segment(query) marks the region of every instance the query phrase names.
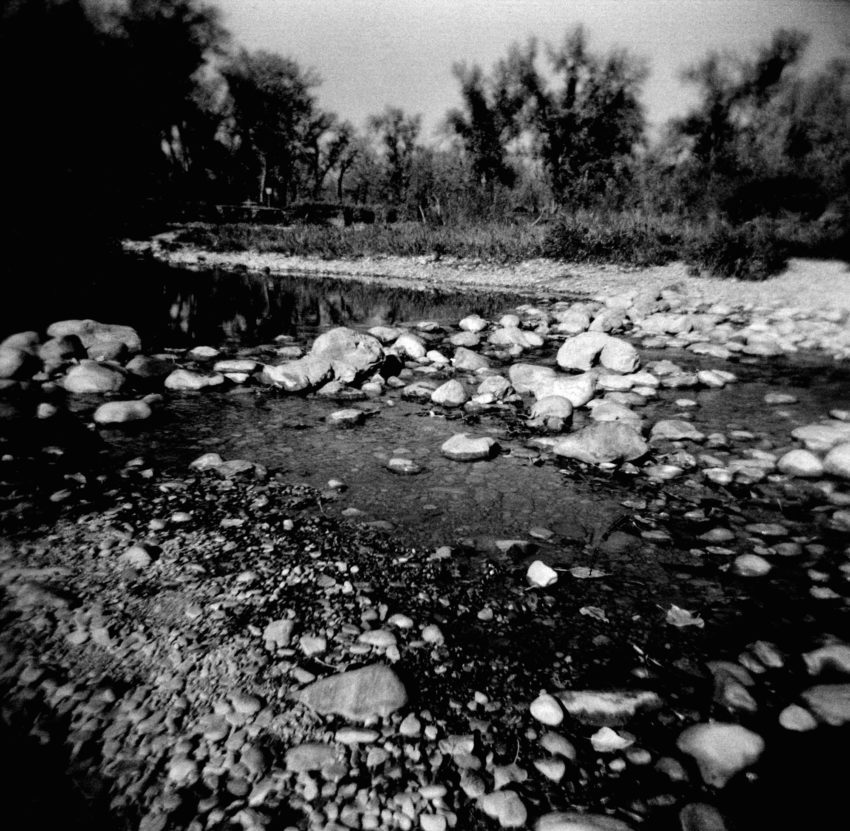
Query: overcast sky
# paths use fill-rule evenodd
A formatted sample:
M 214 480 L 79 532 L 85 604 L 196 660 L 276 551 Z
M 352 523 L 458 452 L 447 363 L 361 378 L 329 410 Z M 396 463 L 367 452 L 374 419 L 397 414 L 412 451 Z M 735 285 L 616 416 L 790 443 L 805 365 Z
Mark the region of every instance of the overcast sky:
M 573 24 L 585 23 L 594 49 L 620 45 L 649 58 L 652 72 L 643 94 L 650 121 L 655 125 L 682 111 L 689 101 L 687 90 L 679 81 L 679 69 L 713 49 L 745 50 L 768 39 L 778 26 L 803 29 L 812 35 L 806 65 L 814 65 L 834 55 L 850 56 L 850 0 L 212 0 L 224 13 L 224 21 L 237 42 L 251 49 L 267 49 L 293 58 L 303 67 L 314 67 L 324 81 L 318 91 L 320 105 L 361 127 L 368 116 L 391 104 L 424 116 L 426 138 L 436 128 L 448 109 L 458 104 L 458 86 L 450 70 L 455 61 L 477 62 L 488 70 L 512 42 L 533 35 L 556 43 Z

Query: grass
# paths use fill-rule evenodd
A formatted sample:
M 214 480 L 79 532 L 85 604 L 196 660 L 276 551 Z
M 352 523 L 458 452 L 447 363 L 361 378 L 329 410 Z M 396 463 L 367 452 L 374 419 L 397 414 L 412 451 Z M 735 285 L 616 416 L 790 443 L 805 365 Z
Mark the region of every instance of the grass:
M 389 256 L 448 258 L 506 264 L 542 257 L 573 263 L 610 263 L 639 267 L 662 265 L 681 259 L 699 272 L 748 280 L 763 280 L 785 268 L 788 256 L 849 256 L 850 248 L 845 228 L 785 220 L 756 219 L 736 226 L 724 220 L 691 221 L 672 216 L 584 211 L 566 215 L 547 224 L 495 222 L 446 226 L 412 222 L 341 227 L 325 225 L 282 226 L 251 224 L 194 225 L 181 230 L 176 241 L 213 251 L 251 251 L 336 259 Z

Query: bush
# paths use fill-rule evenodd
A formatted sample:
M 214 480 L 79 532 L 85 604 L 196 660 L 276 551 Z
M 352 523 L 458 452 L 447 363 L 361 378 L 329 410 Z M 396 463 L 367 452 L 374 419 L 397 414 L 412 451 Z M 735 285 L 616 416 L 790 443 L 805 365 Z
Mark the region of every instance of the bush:
M 718 220 L 709 224 L 704 230 L 690 233 L 683 247 L 682 258 L 691 264 L 716 276 L 737 278 L 744 280 L 758 281 L 766 279 L 782 270 L 788 262 L 789 246 L 778 234 L 776 223 L 770 220 L 761 219 L 750 221 L 737 226 Z
M 681 231 L 677 230 L 675 221 L 665 217 L 648 217 L 635 214 L 609 214 L 579 213 L 566 216 L 550 228 L 545 238 L 543 248 L 545 256 L 571 262 L 588 262 L 611 263 L 639 266 L 662 265 L 679 258 L 682 237 Z

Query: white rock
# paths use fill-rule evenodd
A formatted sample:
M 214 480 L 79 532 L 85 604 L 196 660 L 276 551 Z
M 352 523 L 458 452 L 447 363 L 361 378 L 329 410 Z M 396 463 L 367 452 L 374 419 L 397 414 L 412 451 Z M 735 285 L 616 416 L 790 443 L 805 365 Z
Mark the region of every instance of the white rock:
M 808 450 L 796 449 L 785 454 L 777 461 L 777 467 L 780 472 L 794 476 L 806 478 L 818 478 L 824 474 L 824 465 L 816 455 Z
M 628 748 L 634 743 L 634 738 L 624 734 L 620 734 L 609 727 L 603 727 L 591 736 L 590 740 L 593 747 L 597 752 L 603 753 L 614 752 Z
M 558 576 L 556 571 L 546 564 L 539 560 L 535 560 L 529 567 L 526 575 L 529 582 L 532 586 L 541 587 L 546 587 L 555 584 L 558 580 Z
M 681 732 L 676 744 L 682 752 L 693 757 L 698 764 L 703 780 L 709 785 L 720 788 L 724 787 L 733 776 L 759 759 L 765 747 L 762 737 L 740 725 L 715 722 L 694 725 Z
M 850 479 L 850 442 L 845 442 L 835 446 L 829 451 L 824 459 L 823 465 L 825 472 L 844 479 Z
M 538 721 L 549 726 L 557 726 L 563 721 L 564 715 L 562 708 L 556 699 L 552 696 L 546 693 L 542 693 L 531 703 L 530 708 L 531 715 Z

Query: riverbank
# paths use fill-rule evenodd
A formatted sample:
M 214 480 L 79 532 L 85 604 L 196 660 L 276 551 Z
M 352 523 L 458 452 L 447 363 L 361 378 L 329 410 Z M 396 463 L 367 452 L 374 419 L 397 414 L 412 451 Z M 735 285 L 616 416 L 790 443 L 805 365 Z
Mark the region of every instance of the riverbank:
M 720 302 L 773 308 L 785 306 L 807 311 L 826 309 L 850 310 L 850 270 L 847 263 L 837 260 L 792 259 L 782 273 L 765 281 L 752 282 L 693 274 L 683 262 L 643 268 L 589 264 L 569 264 L 546 259 L 533 259 L 514 265 L 502 265 L 480 261 L 427 257 L 369 257 L 341 260 L 252 252 L 214 252 L 174 242 L 175 231 L 144 241 L 124 241 L 124 249 L 130 253 L 148 255 L 161 262 L 193 270 L 220 269 L 243 269 L 274 274 L 303 274 L 399 287 L 468 292 L 487 290 L 539 295 L 545 297 L 578 295 L 592 297 L 675 286 L 695 304 Z

